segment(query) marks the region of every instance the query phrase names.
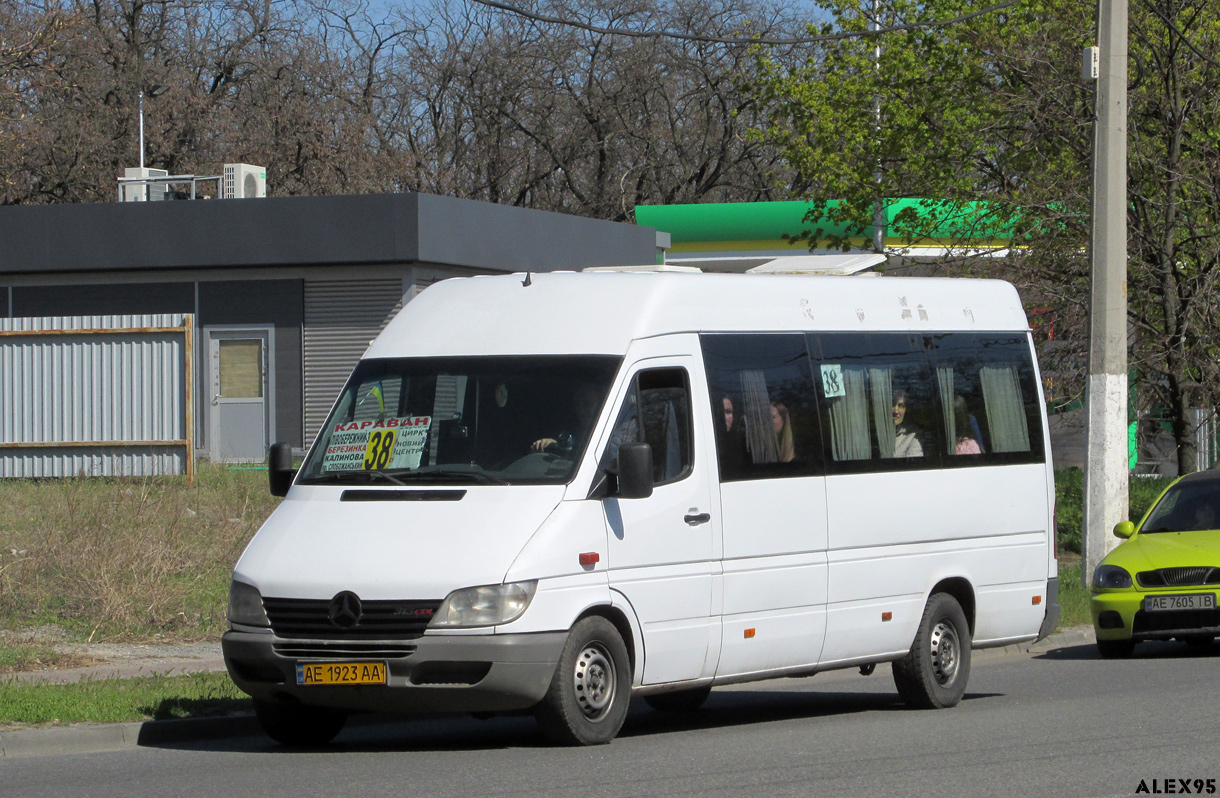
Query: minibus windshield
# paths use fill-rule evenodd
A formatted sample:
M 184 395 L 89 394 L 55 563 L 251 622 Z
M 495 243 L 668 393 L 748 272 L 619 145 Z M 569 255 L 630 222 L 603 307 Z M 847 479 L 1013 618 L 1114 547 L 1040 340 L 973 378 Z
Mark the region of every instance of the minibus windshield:
M 491 357 L 366 359 L 358 363 L 301 470 L 298 484 L 564 484 L 572 479 L 622 359 L 610 356 L 505 356 Z

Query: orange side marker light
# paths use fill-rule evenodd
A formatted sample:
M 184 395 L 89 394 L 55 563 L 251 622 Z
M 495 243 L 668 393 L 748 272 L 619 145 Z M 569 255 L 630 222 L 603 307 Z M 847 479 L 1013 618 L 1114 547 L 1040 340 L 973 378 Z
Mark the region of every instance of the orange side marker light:
M 756 632 L 755 628 L 748 628 L 744 630 L 744 637 L 748 639 L 750 638 L 754 638 Z
M 579 562 L 581 566 L 592 566 L 599 562 L 600 557 L 598 552 L 586 552 L 579 554 Z
M 887 611 L 882 613 L 882 622 L 888 622 L 892 620 L 892 612 Z

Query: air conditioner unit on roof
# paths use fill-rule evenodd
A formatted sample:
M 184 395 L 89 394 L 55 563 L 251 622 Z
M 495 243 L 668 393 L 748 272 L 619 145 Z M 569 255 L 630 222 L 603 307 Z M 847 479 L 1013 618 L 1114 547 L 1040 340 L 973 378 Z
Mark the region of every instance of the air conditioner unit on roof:
M 144 168 L 129 168 L 124 169 L 124 179 L 134 181 L 121 183 L 122 201 L 126 202 L 141 201 L 159 201 L 165 199 L 166 187 L 165 182 L 155 182 L 156 178 L 163 178 L 168 176 L 168 172 L 164 169 Z M 137 182 L 137 179 L 153 180 L 154 182 Z
M 221 182 L 221 197 L 226 199 L 239 198 L 261 198 L 266 196 L 266 171 L 265 167 L 241 163 L 224 164 L 223 178 Z

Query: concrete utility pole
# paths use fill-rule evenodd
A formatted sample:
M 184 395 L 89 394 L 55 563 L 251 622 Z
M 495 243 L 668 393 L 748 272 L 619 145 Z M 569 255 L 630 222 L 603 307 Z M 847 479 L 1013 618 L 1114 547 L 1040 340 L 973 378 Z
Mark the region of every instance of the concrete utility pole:
M 1111 534 L 1116 523 L 1128 519 L 1127 299 L 1126 292 L 1127 247 L 1127 158 L 1126 135 L 1127 114 L 1128 0 L 1098 0 L 1100 67 L 1096 91 L 1093 161 L 1088 379 L 1087 386 L 1087 456 L 1084 483 L 1083 542 L 1084 558 L 1081 577 L 1088 587 L 1097 564 L 1119 543 Z
M 884 255 L 887 219 L 886 214 L 886 202 L 882 194 L 882 182 L 883 178 L 881 161 L 879 153 L 875 175 L 875 181 L 878 187 L 878 196 L 874 204 L 874 221 L 873 243 L 875 252 Z M 879 146 L 881 141 L 881 97 L 879 93 L 874 95 L 874 110 L 876 139 Z M 873 0 L 873 19 L 871 23 L 872 30 L 876 31 L 880 29 L 879 12 L 879 0 Z M 874 48 L 874 71 L 879 75 L 881 53 L 880 38 L 877 38 Z

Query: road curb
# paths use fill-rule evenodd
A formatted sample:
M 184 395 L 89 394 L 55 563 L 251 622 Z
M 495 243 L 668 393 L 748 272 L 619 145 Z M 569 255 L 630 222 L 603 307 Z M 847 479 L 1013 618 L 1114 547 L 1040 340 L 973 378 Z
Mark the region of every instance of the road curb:
M 253 714 L 220 717 L 74 726 L 18 730 L 0 733 L 0 759 L 54 755 L 97 753 L 147 746 L 250 736 L 262 733 Z
M 1094 628 L 1090 625 L 1074 627 L 1062 630 L 1041 640 L 1005 646 L 1002 650 L 1006 653 L 1040 653 L 1071 646 L 1088 645 L 1094 645 L 1096 641 Z

